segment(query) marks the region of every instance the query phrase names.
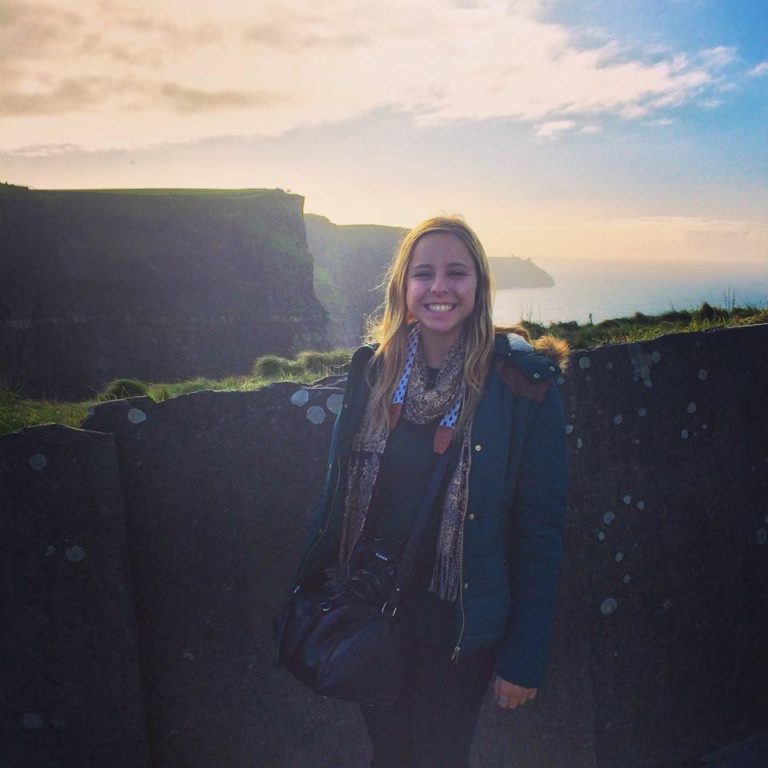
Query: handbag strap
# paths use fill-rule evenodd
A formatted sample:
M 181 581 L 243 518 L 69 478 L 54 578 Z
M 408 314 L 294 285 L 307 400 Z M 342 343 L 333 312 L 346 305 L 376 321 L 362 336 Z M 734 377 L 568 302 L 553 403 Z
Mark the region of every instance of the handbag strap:
M 403 590 L 410 581 L 415 566 L 417 551 L 441 485 L 449 458 L 453 451 L 446 451 L 440 454 L 436 454 L 437 459 L 412 529 L 398 566 L 395 577 L 393 587 L 387 600 L 382 607 L 381 611 L 391 616 L 395 614 Z

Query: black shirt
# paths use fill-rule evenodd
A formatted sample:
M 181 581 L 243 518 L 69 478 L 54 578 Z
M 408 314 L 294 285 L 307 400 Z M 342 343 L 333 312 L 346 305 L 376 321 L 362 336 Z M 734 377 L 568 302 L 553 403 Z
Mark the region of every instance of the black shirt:
M 433 448 L 434 434 L 440 418 L 423 425 L 411 423 L 403 416 L 389 435 L 383 456 L 374 494 L 372 529 L 375 536 L 408 539 L 427 488 L 436 457 Z M 444 493 L 440 493 L 431 512 L 429 521 L 421 540 L 414 575 L 409 591 L 403 596 L 400 609 L 407 629 L 411 634 L 441 646 L 452 647 L 456 632 L 456 604 L 444 600 L 428 590 L 435 561 L 435 550 Z M 428 384 L 434 385 L 437 369 L 428 369 Z M 443 491 L 453 469 L 451 461 L 443 482 Z

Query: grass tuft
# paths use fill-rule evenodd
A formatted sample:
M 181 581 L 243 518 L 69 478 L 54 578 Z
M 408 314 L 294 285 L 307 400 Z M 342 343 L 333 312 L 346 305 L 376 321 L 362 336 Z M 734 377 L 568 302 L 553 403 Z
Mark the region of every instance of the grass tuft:
M 352 351 L 347 349 L 339 349 L 330 351 L 302 350 L 293 360 L 273 355 L 260 356 L 255 362 L 252 369 L 253 376 L 267 381 L 284 380 L 307 382 L 330 375 L 343 373 L 346 369 L 351 358 Z
M 32 426 L 51 423 L 63 424 L 72 427 L 78 427 L 86 415 L 90 402 L 77 403 L 46 400 L 26 400 L 7 387 L 0 385 L 0 435 L 8 433 Z
M 283 378 L 287 378 L 286 373 L 290 371 L 293 364 L 290 360 L 276 355 L 270 354 L 258 358 L 253 365 L 252 372 L 255 377 L 270 380 L 275 380 Z
M 133 378 L 117 378 L 110 381 L 105 388 L 99 395 L 99 400 L 110 400 L 121 399 L 138 396 L 147 396 L 149 393 L 149 386 L 141 380 Z

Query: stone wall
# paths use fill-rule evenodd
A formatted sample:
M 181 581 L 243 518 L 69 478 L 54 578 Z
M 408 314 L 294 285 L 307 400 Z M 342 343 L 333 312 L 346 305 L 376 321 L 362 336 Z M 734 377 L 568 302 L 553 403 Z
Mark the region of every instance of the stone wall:
M 758 608 L 768 597 L 768 407 L 763 391 L 768 377 L 768 358 L 759 351 L 768 343 L 768 325 L 748 328 L 667 336 L 647 343 L 611 346 L 572 355 L 573 369 L 561 391 L 567 415 L 571 490 L 561 597 L 547 687 L 534 706 L 512 717 L 490 711 L 477 746 L 491 765 L 504 765 L 503 754 L 515 754 L 522 764 L 640 768 L 683 764 L 683 760 L 765 729 L 768 718 L 768 652 L 765 648 L 768 614 Z M 491 736 L 494 728 L 505 735 L 500 739 Z
M 51 631 L 44 647 L 18 640 L 2 653 L 12 670 L 36 669 L 45 681 L 97 658 L 99 700 L 115 702 L 96 710 L 80 687 L 57 691 L 16 682 L 7 701 L 2 753 L 13 755 L 12 766 L 33 766 L 32 751 L 54 732 L 63 750 L 82 742 L 84 733 L 112 733 L 133 745 L 134 762 L 101 764 L 234 768 L 360 767 L 369 755 L 356 707 L 314 697 L 272 664 L 270 619 L 277 613 L 301 550 L 312 500 L 320 485 L 331 423 L 340 403 L 339 389 L 281 383 L 253 393 L 196 393 L 157 404 L 143 397 L 100 405 L 84 424 L 88 431 L 54 430 L 62 459 L 39 447 L 36 429 L 0 439 L 0 499 L 12 498 L 11 534 L 3 537 L 4 561 L 16 563 L 8 572 L 35 573 L 57 561 L 59 568 L 31 590 L 13 578 L 11 617 L 34 605 L 33 618 L 16 625 L 16 636 L 29 639 L 61 610 L 60 590 L 68 589 L 66 604 L 88 604 L 94 632 L 80 625 L 76 637 Z M 768 613 L 762 609 L 768 599 L 768 413 L 763 391 L 768 377 L 768 325 L 684 335 L 573 353 L 571 374 L 560 386 L 567 416 L 571 482 L 561 593 L 546 685 L 534 703 L 516 712 L 499 712 L 487 701 L 474 749 L 475 767 L 660 768 L 693 764 L 694 757 L 765 730 L 768 713 Z M 71 583 L 71 570 L 91 564 L 92 546 L 77 533 L 105 536 L 115 525 L 105 508 L 124 510 L 129 571 L 122 585 L 134 598 L 136 635 L 125 620 L 127 646 L 115 653 L 113 629 L 119 573 L 111 590 L 93 572 Z M 134 713 L 146 712 L 149 759 L 142 753 L 143 732 L 109 716 L 129 699 Z M 66 702 L 72 713 L 62 729 L 46 713 L 51 701 Z M 86 440 L 95 456 L 74 464 L 66 457 Z M 141 661 L 141 697 L 138 690 L 132 644 Z

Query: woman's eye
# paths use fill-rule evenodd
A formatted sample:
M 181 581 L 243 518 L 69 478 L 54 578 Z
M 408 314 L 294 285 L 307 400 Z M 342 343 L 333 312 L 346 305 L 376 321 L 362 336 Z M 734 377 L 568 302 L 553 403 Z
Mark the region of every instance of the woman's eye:
M 430 280 L 435 278 L 435 273 L 430 271 L 418 271 L 411 274 L 411 279 L 422 280 Z M 448 278 L 457 279 L 466 278 L 468 274 L 467 270 L 457 269 L 450 269 L 445 274 Z

